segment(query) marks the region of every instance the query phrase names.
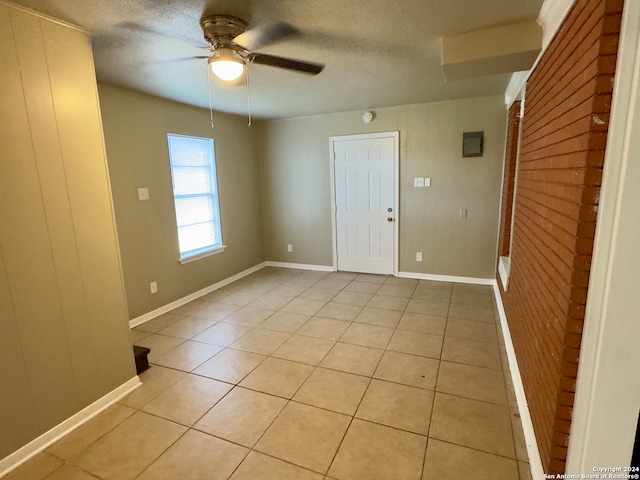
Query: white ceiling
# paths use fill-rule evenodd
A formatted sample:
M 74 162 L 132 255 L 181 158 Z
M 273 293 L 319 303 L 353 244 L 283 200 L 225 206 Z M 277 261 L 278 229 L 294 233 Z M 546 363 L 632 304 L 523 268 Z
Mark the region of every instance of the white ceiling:
M 502 94 L 508 82 L 509 74 L 496 75 L 446 82 L 441 67 L 441 37 L 537 18 L 543 0 L 12 0 L 18 4 L 81 27 L 91 32 L 98 81 L 202 107 L 208 108 L 206 59 L 192 58 L 208 54 L 199 23 L 203 15 L 218 14 L 234 15 L 254 26 L 284 21 L 299 30 L 302 34 L 264 48 L 259 52 L 326 64 L 325 70 L 316 77 L 260 65 L 250 65 L 251 107 L 254 117 L 275 118 L 310 115 L 496 94 Z M 215 109 L 244 115 L 247 111 L 246 88 L 213 84 L 213 104 Z

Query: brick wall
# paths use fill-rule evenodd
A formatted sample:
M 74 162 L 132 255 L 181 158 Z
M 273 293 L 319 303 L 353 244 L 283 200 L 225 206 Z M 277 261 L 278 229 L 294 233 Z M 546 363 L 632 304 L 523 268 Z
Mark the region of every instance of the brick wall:
M 499 256 L 509 256 L 511 233 L 513 201 L 517 160 L 518 143 L 518 139 L 520 123 L 520 113 L 521 101 L 515 101 L 509 109 L 507 127 L 505 155 L 505 164 L 503 176 L 503 182 L 499 236 Z
M 527 82 L 516 196 L 509 290 L 502 295 L 545 472 L 550 474 L 564 472 L 575 387 L 601 179 L 608 125 L 623 0 L 577 0 L 571 11 Z

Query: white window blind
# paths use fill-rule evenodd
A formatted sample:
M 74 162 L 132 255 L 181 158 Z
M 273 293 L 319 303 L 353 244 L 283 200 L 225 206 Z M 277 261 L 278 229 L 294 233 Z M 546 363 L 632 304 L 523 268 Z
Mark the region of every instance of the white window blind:
M 179 241 L 180 261 L 223 248 L 222 240 L 213 139 L 168 134 L 168 141 L 178 235 Z

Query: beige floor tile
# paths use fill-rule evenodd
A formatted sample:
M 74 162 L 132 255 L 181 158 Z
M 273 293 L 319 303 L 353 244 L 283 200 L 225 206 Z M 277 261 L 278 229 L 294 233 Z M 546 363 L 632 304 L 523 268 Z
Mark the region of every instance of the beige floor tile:
M 245 351 L 266 355 L 270 355 L 271 354 L 290 337 L 290 334 L 276 331 L 259 328 L 255 328 L 242 337 L 231 345 L 232 348 Z
M 437 316 L 446 316 L 448 312 L 449 308 L 449 302 L 444 302 L 440 303 L 429 300 L 426 300 L 418 298 L 412 298 L 409 302 L 406 307 L 406 312 L 419 313 Z
M 326 318 L 316 317 L 312 317 L 306 324 L 297 331 L 297 334 L 312 337 L 335 341 L 339 339 L 345 331 L 350 326 L 350 322 Z
M 358 314 L 361 311 L 362 307 L 357 305 L 350 305 L 339 303 L 329 302 L 315 314 L 320 317 L 348 321 L 352 321 Z
M 293 300 L 283 307 L 282 307 L 280 311 L 285 312 L 296 313 L 306 315 L 313 315 L 317 313 L 326 303 L 326 301 L 303 298 L 296 298 Z
M 314 365 L 318 365 L 334 345 L 333 341 L 310 337 L 294 334 L 279 348 L 274 352 L 273 356 L 284 359 Z
M 225 347 L 193 341 L 186 341 L 173 349 L 156 358 L 154 364 L 189 372 L 208 360 L 221 351 Z
M 64 462 L 62 460 L 42 451 L 28 461 L 17 468 L 7 475 L 3 480 L 41 480 L 62 466 Z
M 373 295 L 370 293 L 364 293 L 360 292 L 352 291 L 345 289 L 333 297 L 332 302 L 337 303 L 350 305 L 357 306 L 365 306 L 369 302 Z M 372 285 L 370 284 L 363 284 L 366 285 Z
M 426 437 L 360 420 L 354 419 L 339 449 L 328 475 L 343 480 L 420 480 L 421 476 L 426 442 Z
M 477 292 L 472 292 L 460 291 L 454 288 L 451 298 L 452 303 L 484 306 L 489 307 L 493 307 L 494 303 L 493 292 L 492 290 Z
M 161 330 L 175 323 L 184 317 L 184 315 L 180 315 L 169 312 L 161 315 L 146 322 L 137 326 L 136 329 L 153 333 L 156 333 Z
M 357 282 L 363 282 L 376 284 L 381 285 L 386 281 L 389 277 L 385 275 L 369 274 L 360 274 L 352 281 Z
M 355 417 L 373 422 L 423 435 L 427 435 L 429 428 L 429 423 L 434 392 L 418 388 L 374 379 L 369 386 L 356 413 Z
M 255 290 L 248 288 L 250 289 L 244 289 L 239 291 L 220 299 L 218 302 L 224 304 L 228 304 L 241 306 L 245 306 L 263 296 L 264 292 L 259 290 Z
M 227 348 L 197 368 L 194 373 L 218 380 L 234 384 L 238 383 L 260 364 L 266 357 L 262 355 L 235 350 Z
M 310 315 L 279 311 L 278 311 L 263 322 L 260 326 L 260 328 L 289 333 L 294 333 L 306 323 L 311 317 Z
M 429 436 L 440 440 L 515 459 L 515 452 L 509 411 L 507 407 L 440 393 L 436 393 Z
M 391 339 L 387 348 L 392 351 L 417 355 L 433 358 L 439 358 L 442 350 L 443 338 L 442 336 L 416 332 L 405 330 L 396 330 Z
M 74 466 L 67 464 L 65 464 L 43 479 L 46 480 L 99 480 L 98 477 L 92 475 Z
M 258 298 L 249 304 L 250 307 L 271 310 L 278 310 L 291 301 L 294 297 L 275 294 L 269 294 L 271 293 L 265 295 Z
M 279 458 L 320 473 L 326 473 L 340 444 L 351 419 L 347 416 L 291 401 L 265 433 L 256 446 L 256 450 Z
M 518 479 L 518 467 L 516 461 L 495 455 L 444 442 L 434 439 L 429 439 L 426 455 L 423 480 L 458 480 L 461 476 L 461 472 L 468 472 L 476 480 L 513 480 Z
M 410 278 L 404 278 L 392 276 L 388 276 L 385 281 L 385 285 L 391 285 L 406 286 L 415 287 L 419 284 L 419 280 Z
M 136 343 L 137 345 L 149 348 L 151 350 L 148 356 L 149 363 L 156 363 L 156 361 L 166 353 L 186 341 L 184 339 L 172 337 L 157 334 L 153 334 Z
M 411 297 L 415 288 L 415 286 L 388 284 L 390 283 L 386 282 L 380 288 L 377 292 L 377 294 L 404 297 Z
M 48 447 L 46 451 L 60 458 L 67 460 L 77 455 L 90 445 L 135 413 L 135 409 L 118 404 L 114 404 L 52 445 Z
M 323 480 L 324 476 L 291 464 L 268 456 L 254 451 L 252 451 L 230 478 L 230 480 Z
M 396 327 L 400 329 L 413 331 L 421 333 L 426 333 L 436 335 L 445 335 L 446 318 L 431 315 L 409 312 L 405 312 Z
M 426 289 L 441 290 L 446 290 L 451 292 L 453 287 L 453 282 L 448 282 L 433 280 L 420 280 L 417 289 L 422 288 Z
M 414 299 L 418 299 L 438 304 L 446 304 L 450 302 L 451 294 L 451 288 L 446 289 L 440 288 L 424 287 L 418 286 L 413 293 L 412 298 Z
M 201 318 L 191 316 L 187 316 L 175 323 L 159 332 L 162 335 L 171 336 L 186 339 L 190 339 L 217 323 L 218 321 Z
M 530 464 L 525 462 L 518 462 L 518 467 L 520 475 L 520 480 L 532 480 L 532 476 Z
M 223 322 L 238 325 L 249 327 L 254 327 L 259 325 L 276 311 L 272 310 L 268 310 L 250 307 L 243 307 L 224 319 Z
M 492 286 L 488 285 L 475 284 L 465 283 L 453 283 L 453 292 L 458 294 L 463 293 L 482 294 L 489 295 L 493 295 L 493 290 Z
M 514 445 L 516 452 L 516 457 L 519 461 L 528 463 L 529 461 L 527 446 L 523 430 L 521 418 L 519 413 L 517 407 L 510 407 L 511 420 L 514 439 Z
M 346 280 L 327 277 L 317 282 L 314 287 L 323 289 L 330 290 L 337 292 L 341 290 L 347 286 L 350 282 L 350 280 Z
M 355 279 L 359 274 L 358 273 L 350 272 L 346 272 L 341 271 L 337 272 L 333 272 L 329 273 L 326 277 L 327 279 L 336 280 L 345 280 L 350 282 L 351 281 Z
M 230 393 L 215 406 L 196 424 L 195 428 L 244 446 L 253 447 L 287 403 L 287 400 L 236 386 Z
M 369 376 L 373 375 L 385 350 L 362 346 L 343 343 L 337 343 L 320 364 L 320 366 L 328 368 L 361 375 Z
M 203 342 L 216 345 L 225 346 L 229 346 L 251 330 L 251 328 L 249 327 L 220 322 L 207 329 L 193 338 L 194 341 Z
M 383 295 L 376 293 L 369 302 L 366 306 L 373 308 L 379 308 L 393 310 L 404 311 L 404 310 L 409 302 L 409 298 L 386 295 Z
M 336 290 L 327 290 L 322 288 L 312 287 L 307 290 L 298 296 L 300 299 L 304 299 L 320 301 L 325 303 L 333 299 L 336 295 Z
M 138 412 L 123 422 L 72 460 L 72 463 L 93 474 L 103 479 L 126 480 L 135 478 L 183 434 L 187 428 L 142 412 Z
M 194 300 L 170 311 L 170 313 L 178 315 L 190 315 L 205 308 L 210 306 L 210 303 L 202 300 Z
M 377 308 L 365 307 L 354 320 L 357 323 L 362 323 L 392 328 L 395 328 L 398 324 L 402 315 L 402 312 L 396 310 L 392 310 Z
M 374 377 L 380 379 L 402 384 L 431 390 L 435 389 L 437 375 L 440 361 L 436 359 L 390 351 L 386 351 L 375 372 Z
M 290 399 L 313 371 L 313 367 L 306 364 L 271 357 L 267 359 L 245 378 L 240 384 L 241 386 L 262 392 Z
M 502 405 L 507 405 L 507 399 L 503 372 L 480 367 L 442 361 L 440 365 L 440 369 L 438 377 L 436 390 L 440 392 Z
M 393 334 L 394 330 L 390 328 L 378 326 L 359 323 L 353 323 L 345 332 L 341 338 L 340 341 L 344 343 L 348 343 L 382 349 L 386 348 Z
M 450 316 L 447 322 L 445 335 L 448 336 L 492 343 L 498 343 L 496 324 L 480 322 L 455 318 Z
M 226 318 L 233 313 L 240 309 L 242 307 L 235 305 L 229 305 L 216 303 L 208 306 L 202 309 L 192 313 L 191 316 L 202 318 L 215 321 L 220 321 Z
M 196 375 L 187 375 L 158 397 L 145 406 L 143 410 L 146 412 L 186 426 L 191 426 L 199 419 L 214 405 L 231 390 L 232 385 Z
M 450 318 L 458 318 L 482 322 L 495 323 L 497 318 L 493 307 L 475 305 L 451 303 L 448 314 Z
M 186 373 L 163 367 L 153 365 L 141 374 L 140 378 L 142 385 L 132 392 L 121 399 L 118 403 L 137 409 L 141 409 L 148 403 L 157 397 L 177 382 L 186 375 Z
M 132 343 L 137 346 L 137 342 L 153 334 L 150 332 L 143 331 L 136 328 L 132 329 L 131 328 Z
M 292 400 L 349 415 L 353 415 L 361 400 L 369 383 L 369 378 L 343 372 L 321 368 L 317 368 L 297 392 Z
M 352 281 L 348 286 L 343 289 L 343 292 L 351 292 L 374 295 L 380 288 L 381 284 L 375 283 L 356 281 Z
M 445 337 L 443 347 L 442 356 L 442 360 L 484 367 L 502 371 L 502 367 L 499 348 L 498 344 L 492 344 L 484 342 L 478 342 L 470 340 L 451 337 Z
M 239 446 L 197 431 L 190 430 L 174 444 L 140 476 L 138 480 L 174 480 L 178 479 L 201 480 L 227 480 L 248 453 L 248 449 Z

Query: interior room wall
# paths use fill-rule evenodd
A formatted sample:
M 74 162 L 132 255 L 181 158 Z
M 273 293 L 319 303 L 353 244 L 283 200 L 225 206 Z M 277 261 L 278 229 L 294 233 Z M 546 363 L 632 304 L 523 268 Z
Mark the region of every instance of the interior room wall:
M 501 292 L 545 473 L 550 474 L 564 473 L 571 425 L 590 271 L 598 211 L 623 2 L 619 0 L 577 0 L 527 81 L 518 172 L 508 292 Z
M 134 318 L 165 305 L 256 265 L 264 261 L 262 210 L 257 127 L 247 127 L 246 117 L 215 113 L 215 128 L 211 128 L 209 111 L 105 85 L 100 85 L 99 89 L 107 152 L 130 318 Z M 223 242 L 228 248 L 223 252 L 184 264 L 180 264 L 166 133 L 214 138 L 222 225 Z M 138 188 L 149 188 L 150 200 L 138 201 Z M 151 295 L 150 284 L 157 281 L 158 292 Z
M 367 125 L 362 119 L 363 112 L 353 112 L 262 122 L 260 139 L 266 258 L 274 261 L 327 266 L 332 266 L 331 190 L 329 137 L 333 136 L 393 131 L 400 131 L 400 163 L 399 268 L 402 272 L 487 278 L 495 278 L 495 269 L 506 112 L 502 95 L 460 100 L 376 109 L 374 120 Z M 462 132 L 484 131 L 484 153 L 482 157 L 462 158 Z M 414 188 L 414 177 L 431 177 L 431 188 Z M 423 252 L 423 262 L 416 262 L 416 252 Z M 460 210 L 467 210 L 467 218 L 460 218 Z M 287 244 L 293 245 L 293 252 L 287 252 Z
M 91 45 L 85 33 L 42 18 L 0 2 L 0 169 L 0 460 L 134 377 L 135 373 L 106 163 Z

